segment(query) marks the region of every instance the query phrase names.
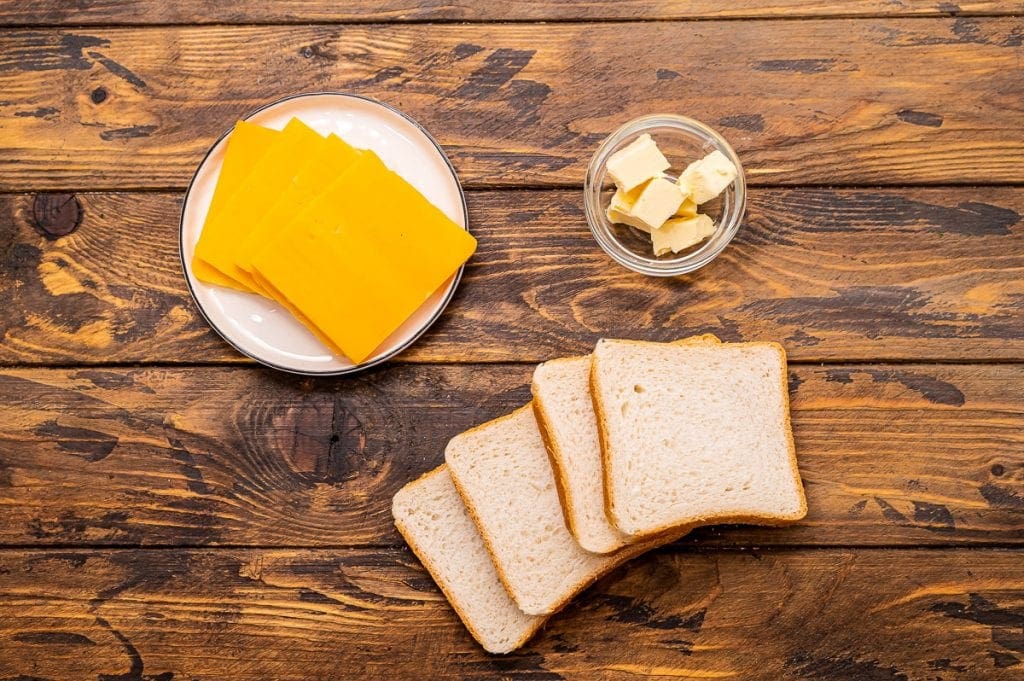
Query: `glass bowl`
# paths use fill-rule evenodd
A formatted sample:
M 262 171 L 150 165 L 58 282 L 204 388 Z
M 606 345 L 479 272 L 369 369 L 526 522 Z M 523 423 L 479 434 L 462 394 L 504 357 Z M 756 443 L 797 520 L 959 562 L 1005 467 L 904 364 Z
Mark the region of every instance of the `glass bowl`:
M 745 214 L 746 202 L 746 184 L 742 166 L 734 150 L 720 134 L 698 121 L 680 115 L 658 114 L 634 119 L 617 130 L 600 144 L 589 164 L 584 187 L 586 217 L 594 237 L 605 252 L 625 267 L 645 275 L 666 277 L 679 275 L 695 271 L 711 262 L 723 251 L 737 233 Z M 708 239 L 684 251 L 655 257 L 649 235 L 636 228 L 610 222 L 605 214 L 615 188 L 606 174 L 606 164 L 609 157 L 645 133 L 650 134 L 672 165 L 665 175 L 674 181 L 686 166 L 717 149 L 727 156 L 737 168 L 737 178 L 719 197 L 700 206 L 699 211 L 711 217 L 715 224 L 715 231 Z

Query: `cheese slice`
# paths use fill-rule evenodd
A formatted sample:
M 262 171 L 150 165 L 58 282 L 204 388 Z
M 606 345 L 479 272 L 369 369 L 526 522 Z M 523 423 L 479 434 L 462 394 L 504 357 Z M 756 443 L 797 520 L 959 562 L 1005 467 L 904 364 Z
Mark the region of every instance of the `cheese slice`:
M 208 218 L 221 210 L 225 204 L 241 185 L 253 167 L 281 132 L 244 121 L 238 121 L 229 136 L 222 165 L 207 214 Z M 202 281 L 225 286 L 231 285 L 230 280 L 214 268 L 201 259 L 194 259 L 192 264 L 193 274 Z
M 399 176 L 388 169 L 374 153 L 364 152 L 349 168 L 288 225 L 273 236 L 251 262 L 256 274 L 317 334 L 328 339 L 329 345 L 357 364 L 361 363 L 457 271 L 474 251 L 477 241 Z
M 218 212 L 226 202 L 242 184 L 254 166 L 265 153 L 273 142 L 281 135 L 281 131 L 267 128 L 240 119 L 236 124 L 228 138 L 224 158 L 207 215 L 212 215 Z
M 344 352 L 321 330 L 280 292 L 261 275 L 258 270 L 253 270 L 252 275 L 257 284 L 267 297 L 277 302 L 309 330 L 322 343 L 333 353 L 339 356 L 344 356 Z
M 302 208 L 308 204 L 350 165 L 355 162 L 361 152 L 331 133 L 318 151 L 298 172 L 270 208 L 251 228 L 234 249 L 234 264 L 249 275 L 258 293 L 274 299 L 273 292 L 262 288 L 260 279 L 254 276 L 253 258 L 266 244 L 268 240 L 290 222 Z
M 216 213 L 208 216 L 196 247 L 195 258 L 210 266 L 226 277 L 229 287 L 253 293 L 256 288 L 250 275 L 235 264 L 236 246 L 267 211 L 306 161 L 325 145 L 325 139 L 297 119 L 293 118 L 254 165 L 239 187 Z

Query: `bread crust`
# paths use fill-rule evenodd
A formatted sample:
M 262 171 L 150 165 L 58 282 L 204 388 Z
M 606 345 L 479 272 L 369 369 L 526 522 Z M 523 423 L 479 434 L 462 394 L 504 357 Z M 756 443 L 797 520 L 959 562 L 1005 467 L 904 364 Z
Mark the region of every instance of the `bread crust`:
M 799 497 L 799 507 L 794 514 L 770 516 L 722 514 L 689 519 L 683 524 L 661 526 L 641 534 L 626 534 L 631 541 L 612 552 L 602 554 L 607 562 L 575 583 L 543 613 L 529 615 L 538 618 L 537 625 L 506 653 L 523 645 L 546 623 L 547 619 L 596 581 L 642 553 L 680 538 L 696 527 L 721 523 L 755 523 L 763 525 L 787 525 L 807 516 L 806 498 L 798 466 L 792 430 L 785 351 L 779 343 L 758 343 L 733 344 L 748 346 L 758 345 L 771 346 L 779 356 L 787 450 Z M 563 457 L 550 433 L 550 415 L 534 389 L 534 400 L 506 415 L 469 429 L 453 440 L 515 417 L 525 410 L 532 412 L 551 465 L 564 520 L 573 538 L 578 537 L 574 521 L 575 505 L 564 474 Z M 620 519 L 616 517 L 614 497 L 610 481 L 614 479 L 613 466 L 608 449 L 608 423 L 602 402 L 596 362 L 592 355 L 589 380 L 591 397 L 597 422 L 602 461 L 605 511 L 613 526 L 622 531 Z M 481 520 L 454 470 L 448 468 L 451 478 L 482 540 L 502 585 L 516 604 L 523 609 L 511 589 L 508 577 L 495 558 L 493 540 L 484 529 Z M 430 563 L 397 517 L 394 523 L 415 554 L 433 575 Z M 443 584 L 437 583 L 475 640 L 480 641 L 480 637 Z M 675 341 L 679 344 L 702 343 L 721 343 L 714 335 L 705 334 Z M 438 474 L 445 469 L 443 465 L 420 476 L 419 480 Z M 642 346 L 663 344 L 643 341 L 618 341 Z M 580 356 L 556 359 L 551 362 L 580 360 Z
M 522 606 L 506 574 L 496 556 L 492 539 L 485 530 L 482 522 L 464 487 L 453 469 L 449 468 L 450 475 L 467 511 L 483 541 L 501 582 L 503 586 L 513 600 L 522 610 Z M 525 410 L 532 410 L 532 402 L 510 413 L 474 427 L 453 438 L 446 448 L 446 461 L 447 459 L 447 448 L 458 438 L 513 418 Z
M 631 536 L 627 533 L 623 532 L 621 520 L 616 516 L 613 500 L 611 496 L 611 464 L 608 441 L 609 437 L 607 430 L 607 420 L 603 404 L 599 397 L 600 390 L 596 361 L 592 355 L 589 381 L 591 399 L 598 427 L 598 437 L 601 451 L 605 512 L 612 525 L 622 533 Z
M 623 541 L 599 548 L 584 546 L 576 522 L 576 505 L 572 495 L 565 471 L 563 452 L 558 447 L 552 435 L 551 420 L 534 382 L 531 385 L 532 401 L 540 432 L 554 472 L 556 485 L 566 524 L 570 532 L 584 550 L 600 555 L 608 554 L 625 546 L 627 542 Z M 589 359 L 589 355 L 552 359 L 544 364 L 552 364 Z
M 672 533 L 626 547 L 606 566 L 575 585 L 566 596 L 549 615 L 530 615 L 539 619 L 536 623 L 523 637 L 507 650 L 497 651 L 484 648 L 492 654 L 506 654 L 517 649 L 529 641 L 539 630 L 545 626 L 552 615 L 563 608 L 580 593 L 601 578 L 620 567 L 625 563 L 653 549 L 679 539 L 686 534 L 686 530 L 675 529 Z M 474 639 L 483 647 L 482 637 L 444 584 L 434 579 L 451 606 Z M 399 518 L 394 517 L 396 527 L 416 556 L 433 577 L 434 573 L 431 563 L 425 553 Z M 443 464 L 405 485 L 407 487 L 427 478 L 439 474 L 445 470 L 447 465 Z M 493 563 L 494 557 L 489 548 L 487 549 Z M 501 572 L 495 563 L 496 571 Z
M 616 515 L 613 487 L 611 482 L 614 478 L 613 467 L 608 449 L 608 437 L 606 411 L 601 401 L 596 358 L 592 360 L 590 380 L 592 399 L 599 426 L 599 439 L 601 444 L 604 478 L 606 511 L 614 526 L 621 532 L 639 541 L 668 533 L 685 526 L 689 530 L 706 525 L 731 523 L 782 526 L 794 523 L 805 517 L 807 512 L 806 496 L 799 470 L 792 430 L 785 349 L 777 342 L 746 342 L 729 344 L 737 346 L 765 346 L 773 348 L 779 356 L 782 388 L 786 441 L 791 471 L 794 475 L 800 506 L 795 514 L 770 516 L 733 514 L 720 514 L 695 518 L 686 521 L 685 525 L 663 525 L 643 533 L 631 533 L 623 529 L 621 518 Z M 661 344 L 647 341 L 617 340 L 614 342 L 643 346 L 656 346 Z
M 633 543 L 612 521 L 612 527 L 624 535 L 623 539 L 612 544 L 599 548 L 583 545 L 576 521 L 576 507 L 563 463 L 565 459 L 552 434 L 551 420 L 534 381 L 531 385 L 534 408 L 543 441 L 555 475 L 556 485 L 566 524 L 570 532 L 584 550 L 600 555 L 606 555 Z M 672 344 L 706 343 L 711 344 L 720 344 L 721 340 L 713 334 L 702 334 L 677 340 Z M 590 359 L 593 355 L 584 355 L 558 358 L 546 361 L 540 366 Z M 607 493 L 603 497 L 606 518 L 608 515 Z M 602 435 L 599 425 L 598 436 L 601 441 Z
M 599 579 L 624 563 L 656 547 L 682 536 L 685 532 L 674 531 L 660 534 L 645 541 L 629 544 L 615 553 L 603 556 L 608 562 L 575 583 L 543 613 L 530 613 L 525 610 L 510 587 L 508 578 L 496 558 L 492 539 L 487 533 L 457 476 L 450 468 L 451 477 L 462 499 L 482 538 L 502 583 L 513 599 L 527 614 L 539 616 L 551 616 L 563 608 L 577 595 Z M 532 402 L 509 414 L 481 425 L 474 430 L 507 420 L 525 410 L 532 410 Z
M 532 403 L 534 411 L 546 452 L 554 474 L 555 485 L 562 511 L 563 519 L 567 528 L 577 542 L 580 543 L 580 534 L 575 519 L 576 508 L 564 474 L 563 458 L 561 452 L 555 444 L 550 433 L 550 421 L 543 405 L 543 400 L 534 392 Z M 581 544 L 583 550 L 591 550 Z
M 780 371 L 781 393 L 783 397 L 783 407 L 785 422 L 785 430 L 790 461 L 791 471 L 794 475 L 795 481 L 799 496 L 800 507 L 796 513 L 782 524 L 787 524 L 797 522 L 805 517 L 807 513 L 807 506 L 806 495 L 802 479 L 800 474 L 792 425 L 790 395 L 788 377 L 788 363 L 785 349 L 780 343 L 768 341 L 767 345 L 773 346 L 778 350 L 780 361 Z
M 393 518 L 396 528 L 405 540 L 413 552 L 430 574 L 436 585 L 440 588 L 446 599 L 471 635 L 487 652 L 494 654 L 507 654 L 526 644 L 547 621 L 548 617 L 541 617 L 531 629 L 527 631 L 521 639 L 516 642 L 507 650 L 490 650 L 483 642 L 482 636 L 462 609 L 453 595 L 443 583 L 434 577 L 434 571 L 431 561 L 426 558 L 426 553 L 417 543 L 412 534 L 399 518 L 393 512 Z M 445 463 L 423 474 L 415 480 L 407 484 L 403 489 L 441 473 L 447 468 Z

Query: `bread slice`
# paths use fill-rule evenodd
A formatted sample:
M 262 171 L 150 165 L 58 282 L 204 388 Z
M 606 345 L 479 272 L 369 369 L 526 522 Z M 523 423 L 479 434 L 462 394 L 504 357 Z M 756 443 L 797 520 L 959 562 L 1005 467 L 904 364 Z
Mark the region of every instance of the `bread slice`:
M 452 481 L 446 466 L 442 465 L 403 487 L 394 497 L 392 510 L 396 526 L 417 556 L 431 574 L 471 634 L 490 653 L 507 653 L 523 645 L 547 619 L 526 615 L 516 606 L 501 583 L 487 550 Z
M 615 528 L 634 538 L 652 537 L 673 528 L 728 522 L 755 522 L 759 524 L 784 524 L 798 520 L 806 515 L 806 503 L 796 460 L 790 422 L 785 353 L 776 343 L 704 344 L 677 345 L 630 341 L 600 340 L 592 356 L 591 389 L 602 444 L 607 510 Z
M 676 538 L 674 534 L 629 546 L 612 555 L 597 555 L 583 550 L 567 530 L 555 484 L 555 478 L 543 444 L 532 406 L 528 404 L 508 415 L 484 424 L 453 438 L 446 449 L 445 458 L 455 484 L 491 555 L 500 579 L 521 610 L 532 615 L 549 615 L 563 607 L 571 598 L 612 569 L 650 548 Z
M 590 552 L 602 554 L 610 553 L 634 541 L 628 536 L 618 531 L 609 521 L 606 513 L 603 468 L 597 422 L 590 393 L 591 356 L 553 359 L 538 366 L 533 375 L 532 386 L 533 404 L 546 448 L 555 474 L 555 480 L 567 526 L 581 547 Z M 677 341 L 681 343 L 720 343 L 719 339 L 710 333 Z

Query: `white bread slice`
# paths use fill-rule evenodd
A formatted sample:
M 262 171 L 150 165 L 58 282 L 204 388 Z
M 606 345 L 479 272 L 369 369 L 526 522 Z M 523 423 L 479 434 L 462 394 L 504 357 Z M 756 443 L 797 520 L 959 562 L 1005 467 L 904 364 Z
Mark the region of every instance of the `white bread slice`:
M 502 582 L 521 610 L 532 615 L 549 615 L 563 607 L 574 596 L 613 568 L 650 548 L 676 538 L 674 534 L 629 546 L 612 555 L 596 555 L 581 549 L 566 527 L 552 471 L 531 405 L 527 405 L 510 414 L 482 425 L 453 438 L 446 448 L 445 457 L 454 482 L 487 547 Z
M 590 355 L 550 360 L 538 366 L 532 380 L 533 405 L 546 449 L 550 459 L 565 520 L 570 532 L 584 550 L 599 554 L 610 553 L 629 543 L 629 537 L 615 529 L 608 520 L 605 509 L 601 451 L 593 405 L 589 393 Z
M 492 556 L 499 575 L 514 600 L 525 613 L 536 615 L 552 614 L 585 585 L 604 572 L 612 559 L 584 551 L 571 536 L 565 524 L 552 471 L 531 406 L 527 405 L 506 416 L 484 424 L 453 438 L 446 448 L 445 458 L 453 479 Z
M 601 339 L 592 356 L 591 389 L 602 443 L 607 509 L 615 527 L 633 538 L 651 537 L 672 528 L 729 522 L 783 524 L 800 520 L 806 513 L 806 503 L 796 460 L 790 422 L 785 353 L 777 343 L 702 344 L 679 345 Z
M 507 653 L 523 645 L 547 619 L 526 615 L 517 607 L 501 584 L 486 548 L 453 483 L 446 467 L 442 465 L 403 487 L 394 497 L 392 511 L 396 526 L 417 556 L 431 574 L 469 631 L 485 650 L 492 653 Z
M 567 526 L 581 547 L 590 552 L 602 554 L 610 553 L 634 541 L 619 531 L 609 522 L 606 511 L 602 456 L 597 422 L 590 393 L 591 357 L 587 356 L 553 359 L 538 366 L 533 375 L 532 386 L 533 404 L 546 448 L 550 458 Z M 719 339 L 710 333 L 681 340 L 676 343 L 720 343 Z

